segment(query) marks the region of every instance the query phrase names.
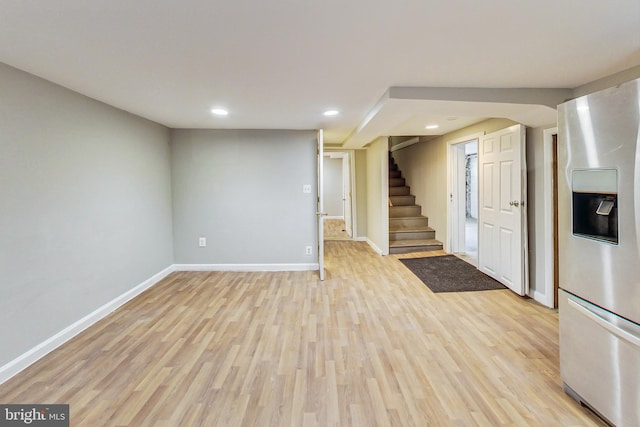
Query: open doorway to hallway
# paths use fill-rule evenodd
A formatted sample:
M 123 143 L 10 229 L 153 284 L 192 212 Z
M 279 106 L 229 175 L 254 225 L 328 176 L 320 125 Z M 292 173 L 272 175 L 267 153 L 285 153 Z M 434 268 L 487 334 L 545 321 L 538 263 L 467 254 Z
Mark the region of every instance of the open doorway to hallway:
M 451 166 L 450 209 L 451 252 L 477 267 L 478 257 L 478 138 L 463 141 L 450 145 Z
M 324 154 L 323 176 L 324 184 L 324 205 L 327 215 L 324 220 L 324 236 L 326 240 L 352 240 L 354 226 L 353 221 L 352 190 L 351 179 L 352 175 L 351 170 L 351 153 L 342 151 L 331 151 Z
M 351 236 L 348 235 L 346 231 L 345 221 L 342 219 L 324 219 L 324 226 L 325 240 L 351 240 Z

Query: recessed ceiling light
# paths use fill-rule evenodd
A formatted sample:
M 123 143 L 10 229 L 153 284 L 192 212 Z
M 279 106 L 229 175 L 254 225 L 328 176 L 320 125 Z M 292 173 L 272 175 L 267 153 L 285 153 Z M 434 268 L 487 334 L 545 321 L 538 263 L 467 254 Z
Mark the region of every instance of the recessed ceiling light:
M 220 116 L 225 116 L 229 114 L 227 110 L 220 108 L 213 108 L 211 111 L 212 114 Z
M 440 126 L 436 124 L 430 124 L 426 126 L 425 125 L 425 129 L 432 130 L 432 129 L 436 129 Z
M 339 114 L 339 111 L 337 110 L 328 110 L 324 112 L 323 115 L 328 116 L 334 116 Z

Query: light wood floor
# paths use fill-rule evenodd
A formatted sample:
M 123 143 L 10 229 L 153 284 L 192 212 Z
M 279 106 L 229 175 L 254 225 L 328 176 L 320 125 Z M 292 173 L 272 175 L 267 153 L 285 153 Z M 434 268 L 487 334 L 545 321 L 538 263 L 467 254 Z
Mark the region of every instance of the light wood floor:
M 351 239 L 345 230 L 345 221 L 340 219 L 324 219 L 324 236 L 326 240 L 351 240 Z
M 556 313 L 505 290 L 434 295 L 396 259 L 427 254 L 379 257 L 363 242 L 327 242 L 327 280 L 319 283 L 316 272 L 238 273 L 222 272 L 175 273 L 82 334 L 0 386 L 0 403 L 70 403 L 72 426 L 331 426 L 335 425 L 372 426 L 585 426 L 602 425 L 598 420 L 563 393 L 558 369 L 558 321 Z

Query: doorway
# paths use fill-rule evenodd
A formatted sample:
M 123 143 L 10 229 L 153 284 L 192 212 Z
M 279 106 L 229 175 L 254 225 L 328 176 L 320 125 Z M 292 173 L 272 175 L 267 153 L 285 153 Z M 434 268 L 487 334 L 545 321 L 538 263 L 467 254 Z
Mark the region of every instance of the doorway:
M 534 295 L 535 299 L 550 308 L 556 308 L 559 284 L 558 261 L 558 212 L 557 208 L 558 178 L 558 166 L 557 162 L 558 150 L 558 127 L 543 130 L 544 179 L 544 236 L 544 284 L 543 289 L 536 289 Z
M 477 267 L 478 257 L 478 138 L 465 138 L 460 141 L 453 141 L 450 146 L 450 208 L 449 212 L 451 252 L 468 262 Z
M 351 161 L 352 157 L 350 152 L 340 151 L 333 151 L 331 152 L 325 152 L 325 156 L 323 173 L 324 185 L 324 199 L 326 216 L 324 221 L 325 227 L 325 240 L 353 240 L 354 221 L 352 197 L 353 198 L 352 184 Z

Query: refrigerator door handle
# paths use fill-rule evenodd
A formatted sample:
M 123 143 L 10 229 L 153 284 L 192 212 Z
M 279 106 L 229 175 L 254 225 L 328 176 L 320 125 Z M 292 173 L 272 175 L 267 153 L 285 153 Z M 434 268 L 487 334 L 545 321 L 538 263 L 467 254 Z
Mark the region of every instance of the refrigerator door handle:
M 613 324 L 583 305 L 573 300 L 569 299 L 568 302 L 570 306 L 602 327 L 617 337 L 634 345 L 640 349 L 640 337 L 634 335 L 620 328 Z

